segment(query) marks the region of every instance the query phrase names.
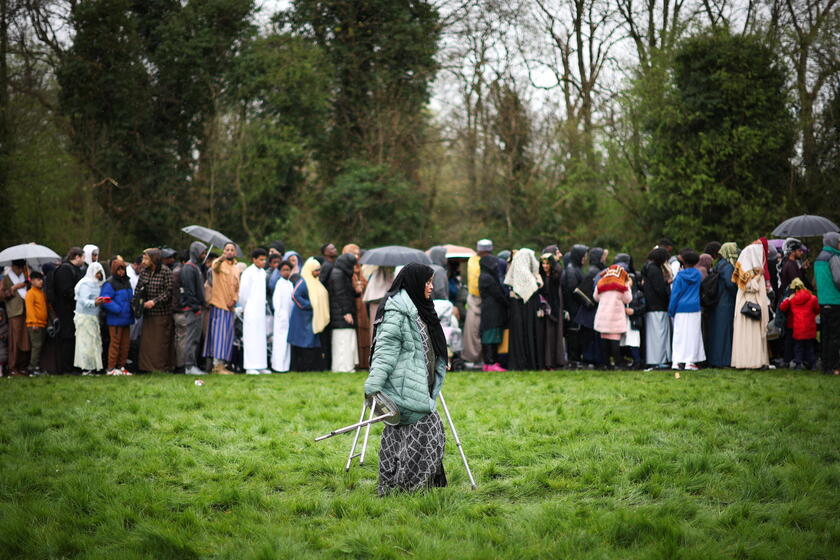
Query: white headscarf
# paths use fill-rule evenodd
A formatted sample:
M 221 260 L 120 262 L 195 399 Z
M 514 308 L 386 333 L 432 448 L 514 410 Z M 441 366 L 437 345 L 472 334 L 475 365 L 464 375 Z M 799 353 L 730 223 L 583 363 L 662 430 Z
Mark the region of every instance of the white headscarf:
M 526 303 L 542 284 L 542 280 L 539 274 L 539 263 L 535 256 L 534 250 L 523 248 L 518 251 L 514 256 L 505 276 L 505 284 L 511 287 L 514 293 Z
M 99 248 L 95 245 L 89 244 L 84 246 L 83 250 L 85 263 L 89 265 L 93 262 L 92 257 L 93 253 L 99 254 Z
M 86 283 L 93 283 L 100 286 L 105 282 L 105 273 L 102 265 L 98 262 L 93 262 L 88 267 L 85 275 L 75 286 L 74 290 L 76 298 L 78 299 L 82 285 Z M 102 274 L 102 280 L 96 278 L 97 271 Z

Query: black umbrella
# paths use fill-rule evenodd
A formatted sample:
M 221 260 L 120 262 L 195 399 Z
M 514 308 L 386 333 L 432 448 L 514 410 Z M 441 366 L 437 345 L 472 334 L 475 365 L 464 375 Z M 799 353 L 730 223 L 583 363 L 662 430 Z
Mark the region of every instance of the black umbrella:
M 209 255 L 213 247 L 223 247 L 228 243 L 234 243 L 237 249 L 237 256 L 242 257 L 243 253 L 239 245 L 223 234 L 215 230 L 205 227 L 197 225 L 192 225 L 182 228 L 182 231 L 199 240 L 209 244 L 207 254 Z
M 431 265 L 432 261 L 423 251 L 401 246 L 386 246 L 378 248 L 367 250 L 360 259 L 360 264 L 394 267 L 406 265 L 412 263 Z
M 772 234 L 781 237 L 808 237 L 821 236 L 827 233 L 840 231 L 837 225 L 830 220 L 820 216 L 804 214 L 800 216 L 787 219 L 774 229 Z

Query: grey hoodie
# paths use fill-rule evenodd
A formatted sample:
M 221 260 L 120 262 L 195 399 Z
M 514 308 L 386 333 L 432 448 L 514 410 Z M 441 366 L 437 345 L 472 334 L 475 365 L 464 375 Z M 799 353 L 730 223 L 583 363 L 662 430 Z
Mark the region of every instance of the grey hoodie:
M 180 301 L 179 305 L 181 309 L 188 308 L 195 312 L 199 311 L 204 305 L 204 278 L 202 270 L 201 254 L 206 251 L 207 247 L 203 242 L 195 241 L 190 245 L 189 254 L 189 262 L 185 263 L 182 268 L 180 278 Z

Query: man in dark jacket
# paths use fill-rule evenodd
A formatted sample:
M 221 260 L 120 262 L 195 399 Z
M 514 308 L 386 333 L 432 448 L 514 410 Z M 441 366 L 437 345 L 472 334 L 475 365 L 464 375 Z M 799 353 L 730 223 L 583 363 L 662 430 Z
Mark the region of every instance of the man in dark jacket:
M 192 375 L 199 375 L 205 373 L 196 366 L 198 345 L 202 328 L 202 321 L 201 314 L 204 308 L 204 279 L 201 267 L 206 253 L 206 245 L 201 242 L 197 241 L 191 244 L 189 251 L 189 260 L 179 267 L 177 294 L 173 298 L 173 312 L 175 335 L 176 368 Z
M 584 259 L 589 249 L 586 245 L 575 244 L 567 254 L 568 260 L 562 280 L 564 308 L 568 313 L 570 320 L 566 333 L 566 347 L 569 361 L 571 366 L 580 366 L 582 351 L 579 326 L 575 321 L 578 310 L 583 303 L 581 296 L 576 292 L 583 281 L 584 275 L 582 268 Z
M 337 372 L 343 372 L 352 371 L 358 361 L 357 357 L 356 320 L 356 300 L 357 294 L 353 287 L 352 279 L 356 262 L 356 256 L 350 252 L 339 256 L 330 272 L 330 276 L 327 282 L 329 294 L 331 340 L 331 370 Z
M 49 303 L 59 321 L 59 331 L 56 337 L 57 363 L 56 373 L 71 373 L 75 370 L 73 365 L 75 350 L 75 327 L 74 323 L 75 305 L 75 287 L 83 275 L 81 267 L 84 262 L 84 253 L 80 247 L 72 247 L 68 252 L 65 260 L 54 272 L 46 291 Z

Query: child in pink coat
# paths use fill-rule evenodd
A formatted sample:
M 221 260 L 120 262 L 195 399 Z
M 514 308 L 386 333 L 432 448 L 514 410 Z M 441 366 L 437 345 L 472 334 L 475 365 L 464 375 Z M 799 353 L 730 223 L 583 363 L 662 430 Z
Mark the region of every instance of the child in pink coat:
M 607 367 L 609 368 L 609 356 L 613 357 L 613 368 L 619 368 L 623 361 L 621 355 L 620 345 L 621 335 L 627 331 L 626 305 L 632 301 L 632 293 L 630 289 L 631 280 L 626 270 L 621 265 L 613 265 L 605 270 L 594 291 L 594 298 L 598 305 L 594 321 L 594 329 L 600 333 Z

